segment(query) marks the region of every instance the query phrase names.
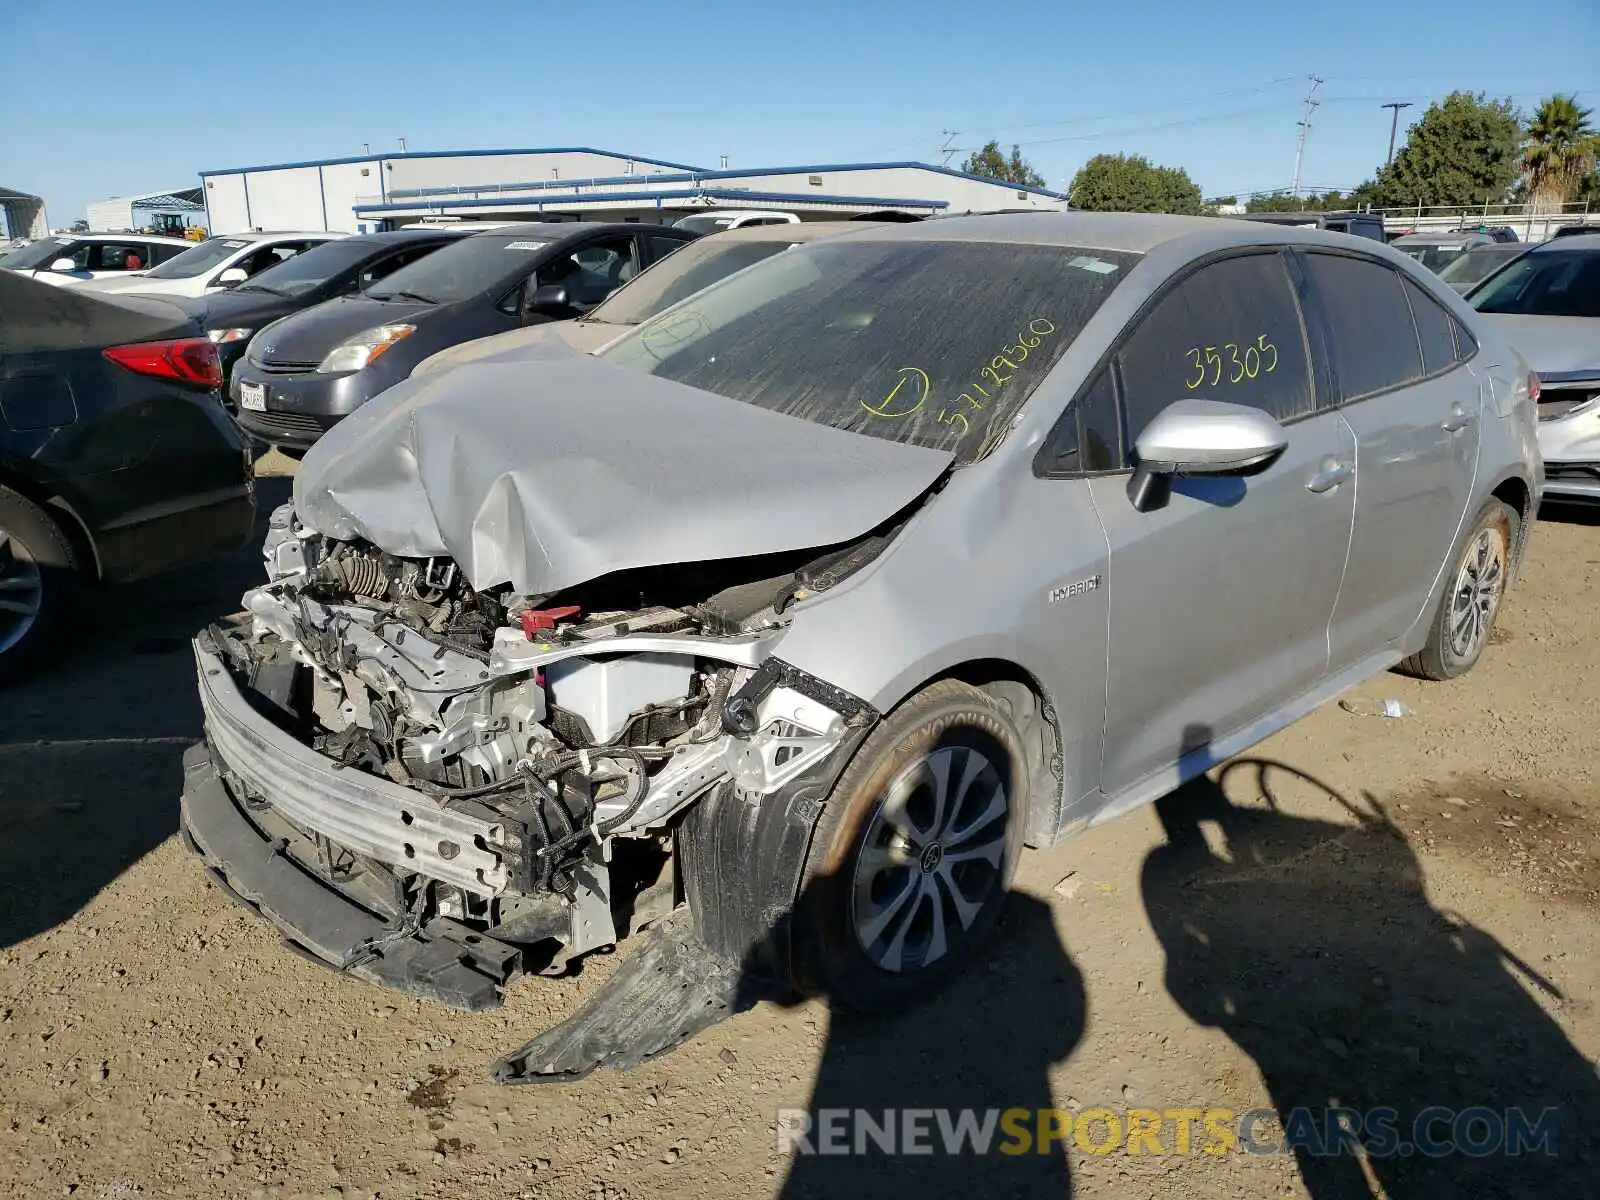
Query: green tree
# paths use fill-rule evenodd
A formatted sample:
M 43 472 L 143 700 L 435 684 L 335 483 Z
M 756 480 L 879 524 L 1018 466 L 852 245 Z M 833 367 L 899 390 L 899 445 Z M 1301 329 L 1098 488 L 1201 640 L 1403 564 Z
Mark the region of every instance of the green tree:
M 1520 165 L 1521 123 L 1511 100 L 1490 100 L 1480 93 L 1456 92 L 1431 105 L 1407 133 L 1407 140 L 1392 162 L 1353 195 L 1381 207 L 1472 205 L 1503 201 L 1518 176 Z
M 1009 159 L 1001 153 L 997 141 L 991 140 L 980 149 L 969 154 L 962 168 L 967 173 L 1004 182 L 1031 187 L 1043 187 L 1045 181 L 1021 155 L 1019 146 L 1013 145 Z
M 1319 194 L 1314 193 L 1298 198 L 1284 190 L 1253 196 L 1247 201 L 1246 211 L 1251 213 L 1292 212 L 1301 211 L 1316 212 L 1345 210 L 1355 206 L 1354 198 L 1335 189 Z
M 1593 111 L 1578 106 L 1575 95 L 1556 94 L 1543 101 L 1529 123 L 1523 148 L 1522 165 L 1525 170 L 1529 197 L 1537 210 L 1558 211 L 1571 195 L 1580 190 L 1596 164 L 1597 137 L 1588 120 Z
M 1076 174 L 1068 191 L 1072 207 L 1095 211 L 1161 212 L 1198 215 L 1207 211 L 1199 188 L 1183 169 L 1154 165 L 1144 156 L 1102 154 L 1091 158 Z

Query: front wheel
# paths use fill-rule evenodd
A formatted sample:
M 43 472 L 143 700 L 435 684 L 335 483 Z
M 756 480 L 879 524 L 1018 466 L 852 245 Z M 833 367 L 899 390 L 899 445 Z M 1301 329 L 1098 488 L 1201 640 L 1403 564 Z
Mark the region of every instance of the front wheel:
M 956 681 L 940 681 L 908 700 L 871 734 L 829 796 L 807 859 L 796 930 L 801 985 L 858 1011 L 898 1011 L 926 995 L 970 959 L 989 936 L 1002 909 L 1026 827 L 1028 777 L 1020 735 L 1003 708 L 983 692 Z
M 1486 649 L 1508 582 L 1512 551 L 1520 521 L 1517 512 L 1499 500 L 1490 500 L 1481 510 L 1450 570 L 1450 575 L 1423 649 L 1400 664 L 1403 672 L 1436 682 L 1456 678 L 1471 670 Z

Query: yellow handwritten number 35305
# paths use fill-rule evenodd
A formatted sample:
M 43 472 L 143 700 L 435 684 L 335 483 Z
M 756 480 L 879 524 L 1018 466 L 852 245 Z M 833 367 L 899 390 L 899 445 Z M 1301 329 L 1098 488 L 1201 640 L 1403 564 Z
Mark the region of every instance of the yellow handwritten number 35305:
M 1221 348 L 1227 355 L 1226 362 L 1216 346 L 1192 347 L 1186 353 L 1197 372 L 1194 378 L 1184 381 L 1187 390 L 1196 390 L 1209 379 L 1210 386 L 1218 386 L 1226 377 L 1227 384 L 1234 385 L 1274 372 L 1278 362 L 1278 349 L 1262 333 L 1255 343 L 1244 347 L 1242 357 L 1237 343 L 1225 343 Z

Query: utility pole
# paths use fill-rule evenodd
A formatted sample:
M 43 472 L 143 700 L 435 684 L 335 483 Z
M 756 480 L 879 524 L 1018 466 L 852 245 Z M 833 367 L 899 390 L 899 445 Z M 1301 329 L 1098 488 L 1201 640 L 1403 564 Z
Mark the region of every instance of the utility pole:
M 951 156 L 955 151 L 951 144 L 954 138 L 958 135 L 959 131 L 941 130 L 941 134 L 945 136 L 940 151 L 943 156 L 942 165 L 948 166 Z
M 399 136 L 398 140 L 400 151 L 404 154 L 407 150 L 407 145 L 406 138 Z
M 1312 127 L 1311 118 L 1315 108 L 1321 103 L 1315 99 L 1316 90 L 1323 81 L 1319 76 L 1309 76 L 1311 86 L 1304 100 L 1305 108 L 1303 117 L 1299 124 L 1300 131 L 1297 148 L 1292 189 L 1293 197 L 1299 198 L 1305 147 L 1308 135 Z
M 1380 106 L 1392 110 L 1391 130 L 1386 161 L 1386 166 L 1393 163 L 1399 110 L 1412 106 L 1412 102 L 1389 102 Z

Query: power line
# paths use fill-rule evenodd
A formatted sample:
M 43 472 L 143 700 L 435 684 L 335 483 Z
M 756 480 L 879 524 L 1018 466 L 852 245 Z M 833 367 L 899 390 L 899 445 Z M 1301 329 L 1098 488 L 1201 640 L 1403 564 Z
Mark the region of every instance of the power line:
M 1255 86 L 1226 89 L 1185 97 L 1175 97 L 1148 108 L 1129 110 L 1125 108 L 1104 109 L 1097 113 L 1090 113 L 1057 120 L 996 126 L 996 131 L 1003 133 L 1018 130 L 1048 128 L 1104 120 L 1151 115 L 1168 112 L 1176 107 L 1188 107 L 1204 101 L 1267 92 L 1293 81 L 1296 77 L 1286 75 Z
M 1092 141 L 1166 129 L 1190 126 L 1215 121 L 1226 120 L 1265 112 L 1278 111 L 1280 105 L 1275 104 L 1261 105 L 1202 116 L 1125 128 L 1104 130 L 1088 133 L 1018 141 L 1016 145 L 1025 146 L 1052 145 L 1074 142 Z

